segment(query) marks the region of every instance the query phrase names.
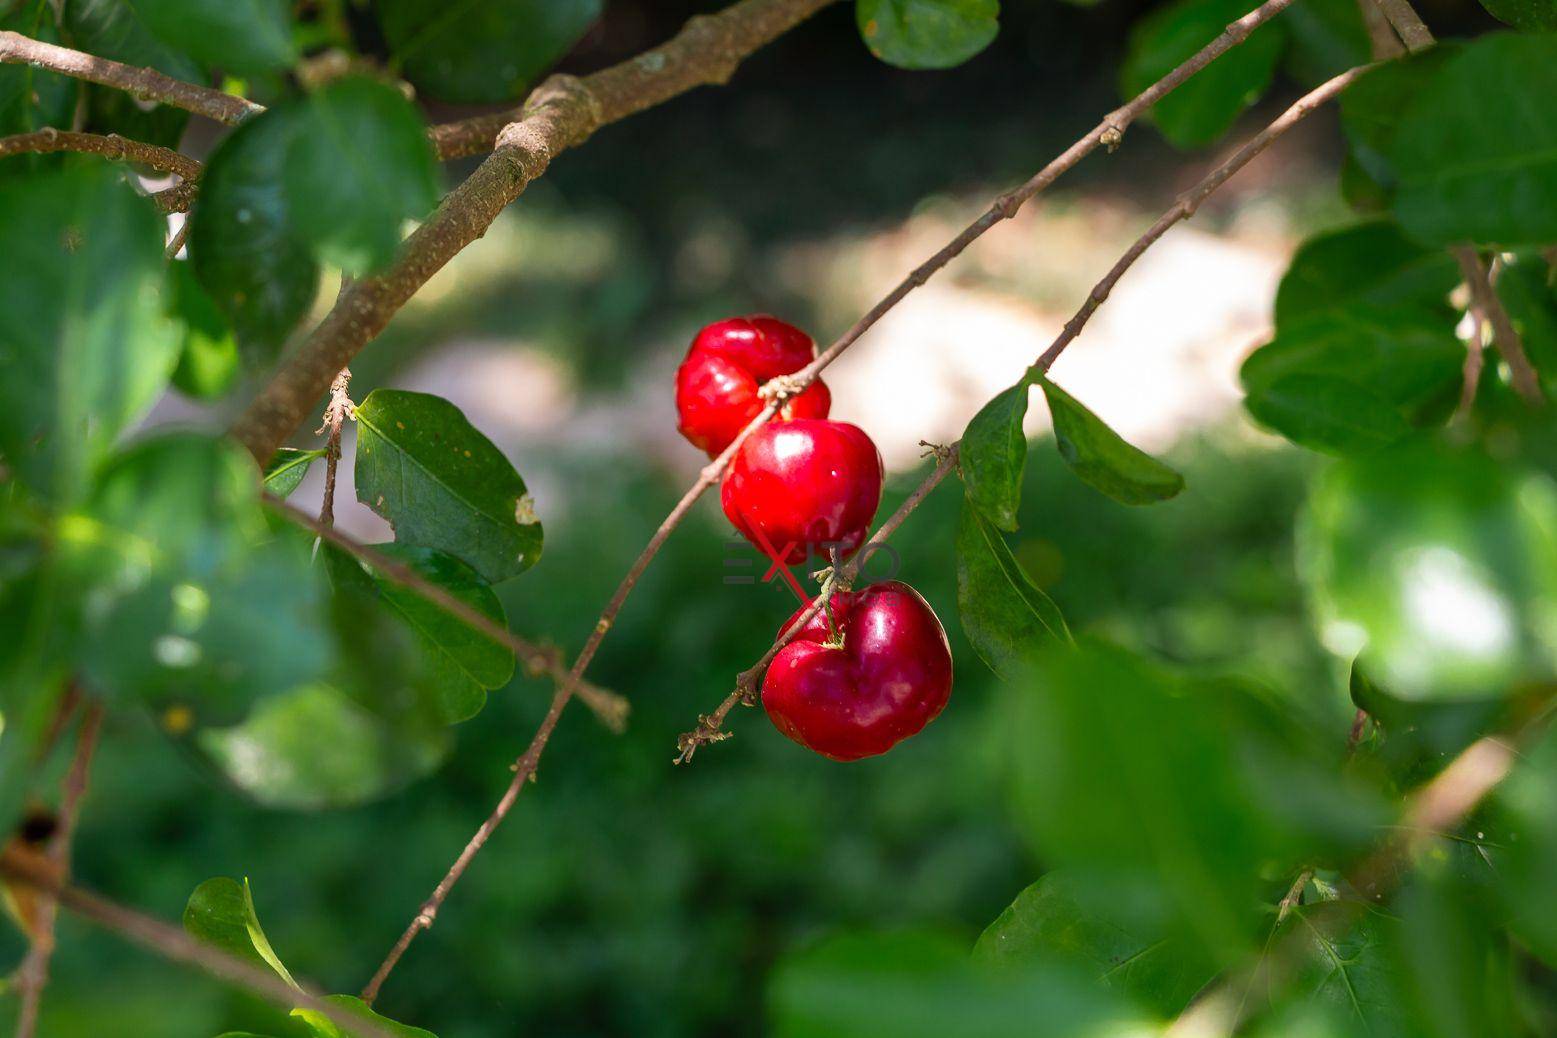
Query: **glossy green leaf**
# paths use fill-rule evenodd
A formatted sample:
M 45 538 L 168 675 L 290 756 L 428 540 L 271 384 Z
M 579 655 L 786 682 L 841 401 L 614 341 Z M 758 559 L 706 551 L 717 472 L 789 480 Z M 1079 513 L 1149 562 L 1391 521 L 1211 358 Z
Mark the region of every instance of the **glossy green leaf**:
M 602 0 L 469 0 L 459 8 L 456 18 L 443 0 L 374 0 L 373 5 L 392 56 L 407 79 L 426 95 L 454 103 L 498 103 L 518 100 L 537 76 L 565 55 L 600 15 Z
M 245 121 L 220 142 L 208 161 L 193 214 L 188 244 L 190 259 L 199 280 L 231 322 L 241 347 L 253 363 L 264 363 L 275 356 L 288 334 L 301 320 L 315 299 L 319 270 L 305 240 L 296 231 L 283 186 L 288 151 L 300 121 L 300 109 L 294 104 L 272 109 Z
M 1011 684 L 1000 708 L 1021 822 L 1043 860 L 1085 876 L 1092 897 L 1114 897 L 1124 918 L 1158 921 L 1167 933 L 1191 939 L 1219 965 L 1241 960 L 1262 942 L 1259 905 L 1270 894 L 1260 878 L 1263 869 L 1290 875 L 1298 863 L 1340 859 L 1370 845 L 1386 813 L 1382 801 L 1338 775 L 1339 748 L 1327 732 L 1321 734 L 1262 690 L 1240 682 L 1196 680 L 1176 674 L 1123 651 L 1085 642 L 1080 648 L 1053 647 L 1041 655 L 1025 677 Z
M 451 746 L 446 732 L 412 722 L 397 724 L 368 709 L 338 689 L 324 684 L 311 684 L 262 699 L 239 725 L 200 730 L 195 743 L 232 783 L 247 796 L 268 807 L 296 810 L 316 810 L 351 807 L 383 796 L 432 771 L 446 756 Z
M 1121 503 L 1135 505 L 1148 504 L 1172 498 L 1182 491 L 1185 482 L 1180 474 L 1125 441 L 1088 409 L 1060 387 L 1045 378 L 1039 380 L 1051 410 L 1057 449 L 1069 466 L 1084 482 Z
M 998 34 L 999 0 L 856 0 L 856 19 L 860 34 L 872 54 L 888 64 L 907 69 L 944 69 L 962 64 L 987 47 Z
M 1397 178 L 1389 156 L 1405 114 L 1415 106 L 1442 66 L 1460 52 L 1459 44 L 1447 41 L 1422 52 L 1392 60 L 1364 74 L 1341 95 L 1340 102 L 1343 128 L 1352 146 L 1352 157 L 1385 192 L 1393 191 Z
M 380 389 L 370 394 L 357 408 L 358 438 L 355 463 L 355 483 L 357 498 L 391 523 L 399 543 L 439 549 L 469 564 L 492 584 L 516 576 L 537 562 L 543 546 L 543 530 L 523 481 L 503 454 L 448 401 L 428 394 Z
M 1256 421 L 1298 445 L 1318 452 L 1341 456 L 1366 453 L 1398 443 L 1413 432 L 1411 426 L 1392 403 L 1363 386 L 1334 376 L 1301 374 L 1284 375 L 1248 394 L 1244 406 Z
M 165 316 L 162 297 L 162 222 L 151 204 L 132 190 L 119 171 L 104 163 L 84 162 L 65 172 L 34 175 L 8 182 L 0 193 L 0 255 L 6 256 L 6 275 L 0 286 L 0 448 L 18 478 L 41 496 L 63 502 L 79 495 L 95 467 L 121 433 L 141 417 L 163 391 L 178 355 L 176 328 Z
M 959 464 L 968 500 L 994 525 L 1006 531 L 1016 531 L 1027 445 L 1022 426 L 1027 409 L 1031 383 L 1025 376 L 1020 382 L 999 394 L 983 407 L 968 424 L 960 443 Z
M 1163 134 L 1174 146 L 1187 149 L 1209 145 L 1222 137 L 1246 108 L 1255 103 L 1270 85 L 1285 43 L 1285 27 L 1274 20 L 1256 29 L 1246 41 L 1222 55 L 1159 102 L 1151 109 L 1151 117 Z M 1182 63 L 1223 32 L 1228 24 L 1246 15 L 1251 6 L 1243 0 L 1177 0 L 1144 16 L 1133 26 L 1121 75 L 1121 93 L 1132 98 Z
M 964 501 L 957 536 L 957 578 L 959 614 L 964 631 L 980 657 L 995 673 L 1005 676 L 1019 668 L 1021 661 L 1044 646 L 1051 639 L 1069 643 L 1070 635 L 1064 619 L 1057 606 L 1021 569 L 1000 534 L 970 502 Z
M 437 164 L 423 121 L 409 101 L 394 87 L 363 76 L 337 80 L 311 94 L 303 105 L 285 162 L 283 199 L 296 232 L 313 244 L 321 260 L 356 276 L 387 265 L 396 252 L 403 220 L 423 218 L 438 200 Z
M 333 656 L 325 631 L 320 576 L 309 567 L 307 541 L 288 527 L 272 533 L 259 504 L 253 461 L 236 443 L 180 432 L 143 441 L 116 457 L 104 470 L 84 508 L 60 521 L 55 540 L 82 607 L 84 633 L 76 655 L 84 678 L 101 694 L 185 709 L 198 724 L 239 718 L 255 698 L 293 688 L 322 674 Z
M 1412 1033 L 1406 1010 L 1398 998 L 1399 983 L 1387 943 L 1396 924 L 1374 907 L 1355 903 L 1323 902 L 1294 907 L 1285 921 L 1278 925 L 1271 945 L 1289 948 L 1296 968 L 1275 995 L 1290 1009 L 1295 1006 L 1315 1007 L 1324 1012 L 1333 1012 L 1362 1034 L 1403 1038 Z
M 182 328 L 182 345 L 178 364 L 172 375 L 173 384 L 182 392 L 197 399 L 213 399 L 223 396 L 231 389 L 239 374 L 240 361 L 237 343 L 230 326 L 218 307 L 196 278 L 189 262 L 171 262 L 168 267 L 171 315 Z
M 974 948 L 974 960 L 1003 967 L 1062 962 L 1110 987 L 1114 987 L 1167 1019 L 1177 1015 L 1217 973 L 1216 965 L 1190 943 L 1120 912 L 1112 900 L 1088 889 L 1084 878 L 1068 872 L 1052 872 L 1024 890 L 984 931 Z
M 190 896 L 182 918 L 184 930 L 199 941 L 258 966 L 271 969 L 294 988 L 298 986 L 271 946 L 257 918 L 248 881 L 217 877 L 201 883 Z
M 77 80 L 25 64 L 0 64 L 0 136 L 31 132 L 46 127 L 69 129 L 77 98 Z M 57 44 L 61 43 L 54 7 L 46 0 L 8 0 L 0 6 L 0 31 L 14 31 L 30 38 Z M 7 172 L 29 160 L 14 158 L 0 162 L 0 173 Z
M 1557 0 L 1481 0 L 1482 6 L 1495 17 L 1507 24 L 1527 32 L 1543 32 L 1557 30 Z
M 337 581 L 350 578 L 340 568 L 358 566 L 373 582 L 377 594 L 415 634 L 425 663 L 426 685 L 436 697 L 435 716 L 439 723 L 450 724 L 471 718 L 485 706 L 487 690 L 503 687 L 514 674 L 515 660 L 512 650 L 489 639 L 417 593 L 375 573 L 371 567 L 339 554 L 331 554 L 330 564 Z M 433 549 L 393 544 L 376 546 L 376 550 L 411 567 L 424 578 L 504 627 L 507 619 L 495 592 L 475 571 L 455 557 Z
M 1548 385 L 1557 384 L 1557 290 L 1552 285 L 1549 265 L 1539 253 L 1527 252 L 1504 257 L 1502 267 L 1496 280 L 1496 290 L 1518 334 L 1527 355 Z
M 1466 700 L 1503 698 L 1518 681 L 1551 676 L 1557 656 L 1557 491 L 1544 479 L 1470 451 L 1414 444 L 1332 465 L 1313 487 L 1300 529 L 1300 569 L 1322 641 L 1333 653 L 1357 660 L 1370 677 L 1404 700 Z
M 1446 250 L 1423 247 L 1407 239 L 1391 221 L 1373 220 L 1317 235 L 1305 241 L 1296 252 L 1278 288 L 1274 314 L 1278 329 L 1331 310 L 1344 309 L 1360 303 L 1384 307 L 1409 305 L 1439 312 L 1441 320 L 1452 320 L 1447 305 L 1448 295 L 1462 279 L 1457 265 Z
M 396 1022 L 375 1012 L 358 997 L 345 995 L 330 995 L 323 1001 L 355 1014 L 400 1038 L 437 1038 L 431 1032 Z M 361 1038 L 361 1032 L 341 1028 L 328 1018 L 313 1010 L 298 1008 L 291 1014 L 308 1026 L 314 1038 Z
M 296 60 L 289 7 L 285 0 L 227 0 L 218 4 L 204 0 L 135 0 L 135 8 L 150 31 L 170 46 L 229 74 L 250 75 L 283 71 Z
M 133 0 L 71 0 L 63 5 L 68 36 L 76 49 L 138 67 L 151 67 L 174 78 L 199 83 L 205 80 L 204 70 L 195 59 L 159 39 L 146 24 Z M 98 132 L 117 132 L 129 138 L 169 147 L 177 146 L 190 116 L 184 110 L 165 104 L 148 105 L 120 90 L 95 84 L 87 86 L 88 114 L 86 129 Z
M 932 933 L 841 935 L 792 955 L 778 965 L 768 985 L 769 1024 L 780 1038 L 946 1038 L 1009 1038 L 1012 1034 L 1036 1038 L 1147 1034 L 1145 1015 L 1105 991 L 1062 969 L 1023 967 L 1001 970 L 982 969 L 970 960 L 963 942 Z
M 1371 46 L 1359 4 L 1350 0 L 1298 0 L 1279 17 L 1290 35 L 1291 45 L 1284 65 L 1296 79 L 1314 87 L 1354 67 L 1367 64 L 1371 58 Z
M 290 496 L 301 483 L 313 461 L 326 455 L 326 451 L 322 449 L 307 450 L 287 447 L 281 447 L 265 467 L 263 477 L 265 490 L 269 493 L 284 499 Z
M 1437 313 L 1417 307 L 1380 307 L 1359 304 L 1278 327 L 1276 338 L 1249 355 L 1239 375 L 1250 400 L 1266 398 L 1276 383 L 1297 376 L 1344 382 L 1391 405 L 1408 424 L 1430 424 L 1445 419 L 1458 398 L 1464 354 L 1451 322 Z M 1374 418 L 1372 424 L 1383 430 L 1386 419 Z
M 1429 244 L 1448 244 L 1467 240 L 1509 247 L 1546 244 L 1557 239 L 1557 105 L 1518 102 L 1557 96 L 1557 35 L 1492 34 L 1478 38 L 1440 68 L 1404 116 L 1389 154 L 1400 183 L 1393 210 L 1407 233 Z

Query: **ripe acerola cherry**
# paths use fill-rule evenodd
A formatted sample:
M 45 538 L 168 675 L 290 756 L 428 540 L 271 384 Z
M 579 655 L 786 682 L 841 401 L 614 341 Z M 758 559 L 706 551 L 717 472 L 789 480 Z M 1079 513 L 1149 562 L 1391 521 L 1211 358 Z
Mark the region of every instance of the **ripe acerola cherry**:
M 884 471 L 879 451 L 866 433 L 852 424 L 816 419 L 798 419 L 764 425 L 743 443 L 724 476 L 721 491 L 722 508 L 736 529 L 766 555 L 793 565 L 812 556 L 827 558 L 829 548 L 837 547 L 842 557 L 853 553 L 862 544 L 879 503 Z
M 679 431 L 692 443 L 716 458 L 765 406 L 758 391 L 766 381 L 798 371 L 814 358 L 814 345 L 810 337 L 793 326 L 770 316 L 755 315 L 716 322 L 699 331 L 676 375 L 676 395 Z M 827 388 L 819 379 L 784 404 L 777 418 L 825 418 L 829 413 L 831 398 Z
M 924 728 L 946 706 L 952 686 L 953 666 L 946 633 L 932 609 L 914 589 L 898 581 L 885 581 L 856 592 L 837 592 L 830 599 L 836 637 L 830 632 L 826 612 L 820 610 L 772 660 L 762 685 L 762 705 L 777 728 L 792 740 L 830 758 L 844 762 L 880 754 Z M 786 630 L 805 611 L 802 607 L 785 625 Z

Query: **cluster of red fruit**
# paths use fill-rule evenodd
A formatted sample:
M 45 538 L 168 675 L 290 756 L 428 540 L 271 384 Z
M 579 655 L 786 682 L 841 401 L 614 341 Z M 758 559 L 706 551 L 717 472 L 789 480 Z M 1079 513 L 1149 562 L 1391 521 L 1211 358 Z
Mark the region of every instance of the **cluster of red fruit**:
M 952 686 L 952 661 L 944 629 L 924 598 L 903 582 L 884 581 L 857 591 L 837 591 L 774 658 L 763 679 L 762 702 L 775 727 L 799 744 L 838 761 L 877 755 L 920 730 L 944 708 Z M 863 545 L 880 500 L 883 476 L 881 455 L 868 435 L 855 425 L 828 420 L 831 394 L 819 379 L 785 401 L 778 414 L 744 441 L 726 471 L 721 488 L 722 509 L 737 530 L 776 563 L 796 564 L 836 548 L 842 560 Z M 814 343 L 804 332 L 772 317 L 753 316 L 716 322 L 699 331 L 676 375 L 677 404 L 681 434 L 712 457 L 720 455 L 765 407 L 760 391 L 767 382 L 797 372 L 814 359 Z M 787 631 L 806 609 L 801 607 L 780 630 Z

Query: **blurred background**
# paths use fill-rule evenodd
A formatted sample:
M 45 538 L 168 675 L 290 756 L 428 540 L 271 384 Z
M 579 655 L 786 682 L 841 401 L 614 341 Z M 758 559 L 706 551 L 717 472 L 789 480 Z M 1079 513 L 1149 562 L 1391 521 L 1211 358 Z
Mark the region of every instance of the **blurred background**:
M 1024 179 L 1118 104 L 1118 64 L 1138 0 L 1106 0 L 1094 7 L 1007 0 L 997 42 L 965 67 L 940 73 L 894 71 L 864 51 L 847 4 L 829 10 L 750 59 L 727 89 L 703 90 L 618 124 L 557 161 L 488 234 L 434 279 L 353 366 L 353 397 L 387 384 L 448 397 L 515 462 L 534 494 L 549 542 L 539 566 L 500 590 L 514 630 L 576 651 L 618 579 L 704 459 L 675 434 L 671 376 L 697 327 L 728 315 L 773 312 L 827 342 L 1006 188 Z M 901 574 L 932 602 L 948 628 L 959 673 L 950 708 L 926 732 L 883 757 L 844 767 L 801 751 L 750 709 L 731 716 L 732 739 L 672 768 L 676 737 L 717 704 L 794 607 L 784 584 L 726 585 L 730 532 L 711 495 L 669 543 L 638 588 L 590 673 L 634 703 L 628 733 L 614 736 L 578 707 L 566 714 L 533 786 L 385 988 L 377 1008 L 450 1038 L 520 1035 L 761 1033 L 765 977 L 777 957 L 838 927 L 936 927 L 973 938 L 1041 870 L 1010 826 L 994 732 L 993 678 L 965 643 L 956 619 L 952 541 L 959 496 L 941 491 L 894 538 Z M 1268 681 L 1345 731 L 1344 673 L 1314 640 L 1293 570 L 1292 527 L 1313 461 L 1253 429 L 1237 410 L 1236 365 L 1267 332 L 1275 285 L 1298 239 L 1350 219 L 1335 186 L 1342 149 L 1332 113 L 1322 113 L 1282 140 L 1138 264 L 1053 374 L 1133 443 L 1166 454 L 1189 480 L 1186 493 L 1145 513 L 1117 506 L 1071 477 L 1047 443 L 1034 449 L 1018 557 L 1079 630 Z M 457 731 L 458 748 L 441 771 L 367 807 L 315 814 L 270 811 L 244 801 L 145 723 L 112 722 L 76 843 L 78 877 L 114 897 L 174 918 L 197 883 L 213 875 L 247 876 L 272 943 L 294 972 L 331 990 L 357 991 L 495 800 L 544 708 L 550 685 L 521 676 Z M 1113 157 L 1095 156 L 897 309 L 828 372 L 836 417 L 862 425 L 878 441 L 891 473 L 885 515 L 922 473 L 919 440 L 947 442 L 1036 356 L 1124 247 L 1220 156 L 1176 153 L 1140 123 Z M 191 1036 L 282 1027 L 271 1010 L 64 917 L 42 1034 Z M 646 48 L 713 3 L 615 1 L 563 68 L 588 72 Z M 348 464 L 336 511 L 345 530 L 378 541 L 388 530 L 352 497 Z M 1422 5 L 1443 32 L 1482 26 L 1475 5 Z M 199 421 L 226 413 L 170 397 L 153 421 Z M 1234 143 L 1299 92 L 1286 80 L 1229 140 Z M 293 502 L 318 507 L 318 467 Z M 1033 405 L 1031 435 L 1044 438 L 1045 408 Z

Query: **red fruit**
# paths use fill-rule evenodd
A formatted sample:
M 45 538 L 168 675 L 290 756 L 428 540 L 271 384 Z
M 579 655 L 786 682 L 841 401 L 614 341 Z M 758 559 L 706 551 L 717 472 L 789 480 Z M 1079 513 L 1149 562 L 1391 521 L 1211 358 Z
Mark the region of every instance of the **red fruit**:
M 826 611 L 818 612 L 774 658 L 764 677 L 761 701 L 775 726 L 792 740 L 830 758 L 845 762 L 879 754 L 918 732 L 941 712 L 949 699 L 954 671 L 946 635 L 933 610 L 914 589 L 898 581 L 885 581 L 856 592 L 835 592 L 830 603 L 839 638 L 830 644 Z M 794 623 L 804 608 L 788 620 L 785 629 Z
M 879 503 L 883 477 L 882 459 L 871 438 L 853 424 L 816 419 L 798 419 L 764 425 L 745 441 L 726 471 L 721 488 L 721 504 L 732 525 L 765 554 L 793 565 L 813 556 L 827 558 L 829 547 L 838 547 L 842 556 L 850 555 L 862 544 Z
M 689 441 L 716 458 L 765 406 L 757 391 L 768 380 L 800 370 L 814 358 L 814 345 L 810 337 L 792 325 L 768 316 L 756 315 L 711 323 L 698 333 L 676 375 L 678 428 Z M 778 418 L 826 418 L 830 408 L 830 393 L 819 379 L 782 406 Z

